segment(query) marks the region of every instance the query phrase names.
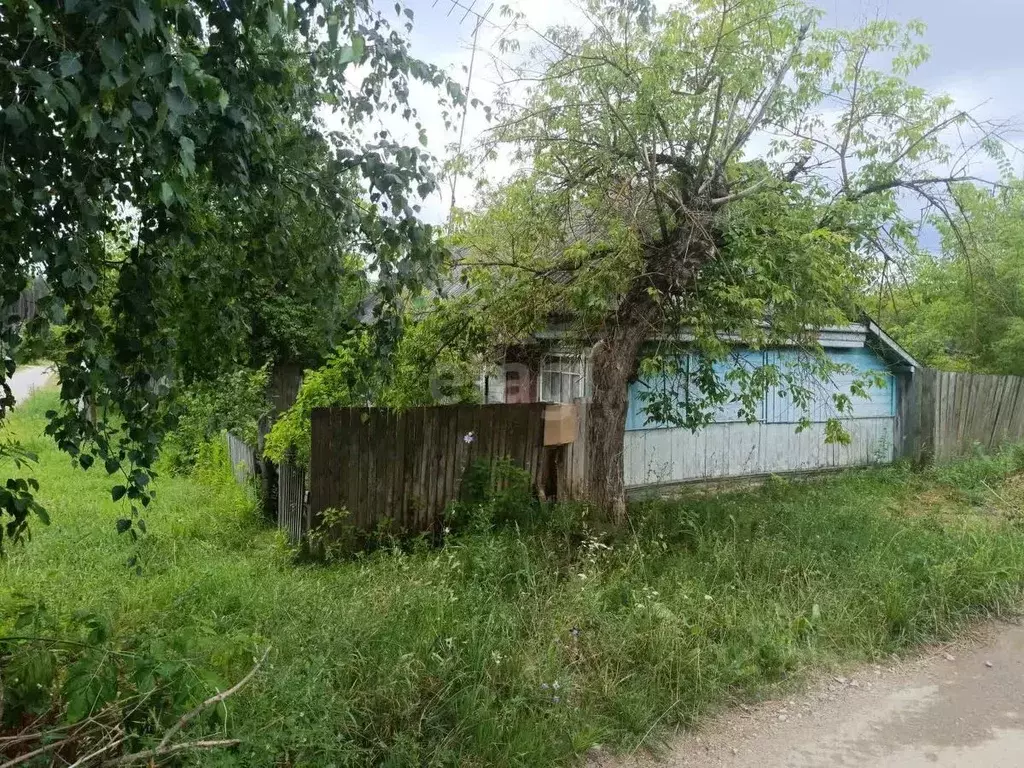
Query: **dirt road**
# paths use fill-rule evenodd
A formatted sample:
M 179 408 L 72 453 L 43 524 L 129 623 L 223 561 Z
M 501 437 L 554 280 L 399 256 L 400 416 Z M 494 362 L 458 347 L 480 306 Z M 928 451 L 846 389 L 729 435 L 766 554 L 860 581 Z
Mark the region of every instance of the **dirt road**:
M 19 367 L 9 382 L 16 402 L 21 402 L 28 398 L 35 390 L 44 386 L 52 374 L 50 366 L 44 365 Z
M 1024 765 L 1024 626 L 1001 624 L 984 631 L 973 643 L 932 651 L 921 658 L 892 667 L 872 665 L 821 680 L 805 694 L 732 711 L 682 739 L 662 760 L 638 759 L 617 762 L 616 766 L 729 768 L 822 768 L 836 766 L 859 768 L 1015 768 Z

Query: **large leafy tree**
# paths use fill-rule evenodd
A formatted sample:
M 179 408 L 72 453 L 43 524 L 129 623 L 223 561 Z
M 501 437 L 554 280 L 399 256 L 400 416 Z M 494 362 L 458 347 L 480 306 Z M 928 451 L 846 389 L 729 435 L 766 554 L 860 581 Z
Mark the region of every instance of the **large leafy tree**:
M 262 187 L 259 195 L 243 201 L 210 180 L 194 191 L 198 203 L 190 208 L 192 236 L 189 242 L 175 244 L 166 290 L 157 298 L 177 339 L 176 367 L 190 378 L 203 378 L 237 366 L 275 370 L 313 367 L 321 363 L 341 333 L 352 329 L 368 291 L 365 260 L 356 251 L 358 246 L 344 217 L 349 197 L 358 195 L 357 184 L 342 185 L 345 174 L 327 154 L 323 137 L 299 135 L 287 137 L 281 147 L 282 162 L 289 162 L 291 181 Z M 298 191 L 311 188 L 331 191 L 332 197 Z M 207 354 L 211 344 L 223 353 L 217 358 Z M 226 301 L 210 302 L 212 296 L 224 296 Z
M 1024 376 L 1024 192 L 1022 181 L 1008 177 L 996 191 L 971 184 L 959 185 L 955 191 L 957 205 L 953 221 L 936 220 L 942 247 L 938 258 L 918 258 L 889 285 L 882 285 L 872 298 L 887 327 L 919 359 L 929 365 L 945 369 Z
M 51 415 L 49 431 L 86 468 L 98 460 L 111 473 L 124 473 L 113 496 L 147 502 L 150 468 L 166 423 L 160 403 L 195 348 L 212 360 L 225 353 L 222 333 L 201 339 L 205 326 L 169 323 L 168 290 L 215 308 L 232 302 L 236 285 L 221 278 L 189 280 L 182 253 L 203 248 L 207 230 L 197 209 L 214 199 L 236 233 L 252 226 L 264 202 L 281 203 L 286 190 L 309 206 L 322 206 L 343 228 L 347 248 L 364 255 L 386 299 L 419 280 L 438 258 L 432 230 L 417 219 L 414 199 L 435 189 L 430 158 L 422 148 L 401 146 L 385 132 L 370 135 L 364 127 L 379 111 L 416 119 L 408 100 L 410 80 L 438 85 L 442 111 L 462 95 L 440 72 L 410 57 L 404 36 L 365 0 L 215 2 L 206 0 L 10 0 L 0 10 L 0 306 L 12 305 L 32 274 L 45 274 L 52 291 L 43 308 L 44 318 L 64 324 L 66 350 L 59 367 L 62 408 Z M 28 485 L 12 481 L 0 493 L 8 537 L 24 529 L 32 502 Z M 8 387 L 20 330 L 17 316 L 0 321 L 2 409 L 14 404 Z M 288 238 L 270 233 L 250 249 L 255 255 L 245 267 L 255 276 L 266 276 L 275 257 L 297 252 Z M 107 232 L 127 231 L 127 250 L 112 258 Z M 317 118 L 324 103 L 334 109 L 336 130 L 327 131 Z M 346 82 L 347 71 L 361 64 L 361 79 L 356 86 Z M 302 157 L 320 156 L 318 163 L 298 162 L 289 149 L 298 146 Z M 225 269 L 238 267 L 238 249 L 225 255 Z M 217 249 L 207 249 L 203 261 L 222 258 Z M 274 215 L 264 220 L 271 231 L 281 221 Z M 91 403 L 92 419 L 78 406 Z
M 586 5 L 587 29 L 551 29 L 500 102 L 493 139 L 512 148 L 529 170 L 491 193 L 485 214 L 472 220 L 467 232 L 480 300 L 509 306 L 500 314 L 529 326 L 559 318 L 591 352 L 593 391 L 587 429 L 591 495 L 598 504 L 619 515 L 624 513 L 622 451 L 629 382 L 642 371 L 666 384 L 648 401 L 648 412 L 664 420 L 699 428 L 726 399 L 752 405 L 769 383 L 781 384 L 799 404 L 810 401 L 800 373 L 772 366 L 736 369 L 727 381 L 715 374 L 715 363 L 730 354 L 723 333 L 756 347 L 800 339 L 818 376 L 832 372 L 808 329 L 844 320 L 860 290 L 882 262 L 916 251 L 915 227 L 904 211 L 908 195 L 948 211 L 948 184 L 964 175 L 963 156 L 943 143 L 947 129 L 974 124 L 944 96 L 933 96 L 905 79 L 928 55 L 918 40 L 922 27 L 877 20 L 855 30 L 822 29 L 817 11 L 790 0 L 700 0 L 660 13 L 644 0 L 626 3 L 593 0 Z M 690 370 L 703 397 L 676 397 L 681 335 L 700 352 L 698 370 Z M 849 402 L 848 392 L 834 397 L 837 416 Z

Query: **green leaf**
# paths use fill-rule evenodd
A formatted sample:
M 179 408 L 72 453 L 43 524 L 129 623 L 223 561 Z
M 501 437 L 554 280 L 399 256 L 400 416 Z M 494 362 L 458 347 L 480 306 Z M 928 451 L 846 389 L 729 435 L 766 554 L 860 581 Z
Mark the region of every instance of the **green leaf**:
M 196 108 L 194 102 L 184 91 L 177 87 L 172 87 L 166 91 L 164 99 L 171 114 L 177 116 L 185 116 L 193 114 Z
M 77 54 L 72 52 L 65 51 L 61 53 L 59 61 L 59 69 L 61 77 L 66 78 L 72 77 L 82 71 L 82 64 Z
M 146 54 L 144 59 L 143 70 L 145 74 L 151 76 L 160 73 L 164 67 L 164 54 L 157 52 Z
M 137 22 L 137 29 L 143 33 L 149 33 L 153 31 L 155 27 L 155 18 L 149 4 L 144 0 L 136 0 L 135 7 L 135 19 Z
M 137 523 L 139 529 L 143 534 L 147 533 L 146 523 L 144 519 L 140 518 Z
M 104 463 L 105 468 L 108 474 L 112 474 L 118 471 L 120 467 L 119 461 L 115 458 L 107 458 Z
M 79 457 L 79 463 L 83 469 L 87 470 L 91 467 L 94 462 L 94 458 L 92 455 L 83 453 Z
M 99 47 L 101 57 L 108 70 L 119 69 L 123 60 L 125 51 L 123 44 L 118 39 L 111 37 L 107 37 L 102 40 Z
M 195 171 L 195 145 L 193 140 L 186 136 L 180 136 L 179 141 L 180 150 L 179 153 L 182 165 L 187 176 L 191 174 Z
M 143 120 L 149 120 L 152 116 L 154 112 L 153 108 L 147 101 L 134 100 L 132 103 L 132 110 L 137 116 Z
M 69 723 L 77 723 L 95 712 L 116 698 L 117 692 L 117 665 L 108 662 L 106 654 L 90 653 L 71 666 L 68 671 L 63 690 L 66 706 L 65 717 Z
M 268 8 L 265 15 L 266 23 L 266 29 L 271 38 L 277 37 L 282 28 L 282 17 L 272 8 Z
M 111 636 L 111 628 L 109 620 L 103 615 L 90 613 L 84 620 L 84 624 L 89 631 L 87 635 L 87 642 L 94 645 L 98 645 L 105 642 Z
M 132 528 L 132 521 L 127 518 L 121 518 L 116 521 L 116 529 L 118 534 L 122 534 L 128 531 Z
M 338 57 L 339 61 L 342 65 L 361 61 L 365 52 L 365 39 L 359 35 L 353 35 L 350 45 L 344 46 L 340 49 Z
M 117 485 L 112 488 L 111 491 L 112 500 L 115 502 L 119 500 L 124 497 L 127 492 L 127 488 L 123 485 Z
M 175 193 L 173 187 L 167 182 L 161 182 L 160 195 L 162 201 L 166 207 L 170 207 L 175 199 Z

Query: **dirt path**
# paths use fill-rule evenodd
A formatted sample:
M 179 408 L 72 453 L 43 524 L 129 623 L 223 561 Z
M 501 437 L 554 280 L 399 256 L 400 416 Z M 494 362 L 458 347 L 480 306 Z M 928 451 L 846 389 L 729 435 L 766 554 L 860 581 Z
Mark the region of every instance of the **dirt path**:
M 836 766 L 870 768 L 1006 768 L 1024 766 L 1024 626 L 1000 624 L 981 632 L 973 641 L 943 649 L 934 649 L 920 658 L 892 667 L 872 665 L 822 680 L 801 695 L 731 711 L 687 735 L 659 760 L 647 758 L 605 763 L 606 768 L 699 766 L 703 768 L 820 768 Z
M 18 368 L 10 380 L 10 386 L 16 402 L 21 402 L 28 398 L 34 391 L 44 386 L 52 374 L 50 365 L 38 365 Z

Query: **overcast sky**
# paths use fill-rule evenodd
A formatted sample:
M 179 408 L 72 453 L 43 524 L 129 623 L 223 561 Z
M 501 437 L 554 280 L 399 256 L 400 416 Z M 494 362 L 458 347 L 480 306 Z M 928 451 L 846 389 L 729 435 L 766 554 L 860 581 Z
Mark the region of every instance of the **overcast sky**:
M 1024 56 L 1020 52 L 1020 35 L 1024 25 L 1024 0 L 820 0 L 816 3 L 826 14 L 824 26 L 851 26 L 877 16 L 903 21 L 919 19 L 927 24 L 925 41 L 931 49 L 931 58 L 913 78 L 931 91 L 951 94 L 959 107 L 971 110 L 982 119 L 1008 120 L 1024 125 Z M 481 14 L 492 4 L 489 0 L 405 0 L 416 16 L 411 42 L 415 56 L 447 68 L 459 82 L 467 82 L 462 66 L 469 63 L 472 34 L 477 16 L 464 10 L 468 5 Z M 572 22 L 579 18 L 573 0 L 496 0 L 488 17 L 495 23 L 481 26 L 472 93 L 487 102 L 496 79 L 488 54 L 509 60 L 513 55 L 497 51 L 498 28 L 506 23 L 498 11 L 504 3 L 524 13 L 529 26 L 542 30 L 555 23 Z M 445 155 L 445 146 L 457 140 L 457 134 L 446 134 L 428 93 L 414 94 L 429 135 L 429 147 L 437 156 Z M 424 206 L 424 216 L 437 222 L 446 218 L 449 204 L 446 194 L 431 200 Z M 471 111 L 467 121 L 466 142 L 472 142 L 486 126 L 481 113 Z M 461 181 L 457 196 L 461 206 L 470 202 L 471 185 Z M 489 175 L 499 176 L 508 169 L 496 164 Z M 519 34 L 524 45 L 531 43 L 529 30 Z M 415 133 L 409 132 L 406 139 L 415 143 Z

